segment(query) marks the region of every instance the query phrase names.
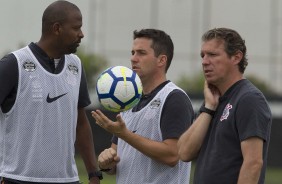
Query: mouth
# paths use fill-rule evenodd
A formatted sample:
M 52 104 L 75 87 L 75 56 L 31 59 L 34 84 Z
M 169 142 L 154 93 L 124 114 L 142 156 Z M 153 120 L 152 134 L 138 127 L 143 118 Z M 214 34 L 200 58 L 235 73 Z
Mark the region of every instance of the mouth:
M 77 46 L 79 46 L 81 42 L 81 40 L 78 40 L 76 43 Z
M 204 70 L 204 74 L 206 75 L 210 75 L 212 72 L 212 70 Z
M 132 66 L 132 70 L 135 71 L 139 69 L 137 66 Z
M 79 43 L 75 43 L 75 45 L 74 43 L 72 47 L 76 49 L 77 48 L 81 45 Z

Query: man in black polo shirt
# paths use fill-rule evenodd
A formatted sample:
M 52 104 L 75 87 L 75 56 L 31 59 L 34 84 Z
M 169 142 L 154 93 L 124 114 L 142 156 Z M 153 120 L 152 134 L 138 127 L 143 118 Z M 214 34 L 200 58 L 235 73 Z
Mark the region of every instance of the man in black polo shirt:
M 200 109 L 200 114 L 192 125 L 181 137 L 178 142 L 179 156 L 184 161 L 190 161 L 197 158 L 194 180 L 194 184 L 233 184 L 237 183 L 248 184 L 264 184 L 268 148 L 270 136 L 272 117 L 270 109 L 264 95 L 249 81 L 242 76 L 248 63 L 246 57 L 246 49 L 245 42 L 237 32 L 233 30 L 225 28 L 216 28 L 206 32 L 202 37 L 202 42 L 201 52 L 203 71 L 206 80 L 204 90 L 205 101 Z

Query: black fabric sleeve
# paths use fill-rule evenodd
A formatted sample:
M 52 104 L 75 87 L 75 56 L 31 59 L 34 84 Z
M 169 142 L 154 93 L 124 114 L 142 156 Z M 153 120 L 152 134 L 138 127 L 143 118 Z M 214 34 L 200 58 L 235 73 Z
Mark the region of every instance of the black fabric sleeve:
M 4 113 L 8 112 L 14 104 L 16 98 L 18 82 L 18 66 L 16 57 L 11 53 L 3 57 L 0 61 L 0 82 L 1 86 L 0 91 L 0 102 L 1 108 Z
M 167 98 L 164 105 L 161 117 L 161 123 L 160 125 L 162 133 L 163 140 L 168 139 L 174 138 L 178 139 L 184 131 L 188 129 L 188 128 L 192 123 L 195 117 L 194 110 L 192 106 L 192 104 L 189 98 L 185 93 L 180 90 L 176 89 L 176 90 L 172 91 Z
M 87 106 L 91 104 L 91 101 L 89 95 L 87 83 L 85 72 L 83 66 L 80 68 L 82 68 L 81 81 L 80 86 L 79 97 L 78 104 L 78 108 L 82 108 Z
M 117 145 L 118 143 L 118 137 L 114 135 L 113 136 L 111 140 L 111 142 Z
M 271 122 L 272 116 L 271 118 L 271 113 L 269 107 L 266 103 L 267 103 L 264 97 L 263 97 L 261 93 L 247 93 L 247 94 L 241 97 L 240 102 L 237 108 L 236 115 L 236 124 L 238 131 L 239 137 L 241 141 L 254 136 L 259 137 L 264 140 L 268 139 L 267 135 L 270 135 L 269 131 L 270 131 Z

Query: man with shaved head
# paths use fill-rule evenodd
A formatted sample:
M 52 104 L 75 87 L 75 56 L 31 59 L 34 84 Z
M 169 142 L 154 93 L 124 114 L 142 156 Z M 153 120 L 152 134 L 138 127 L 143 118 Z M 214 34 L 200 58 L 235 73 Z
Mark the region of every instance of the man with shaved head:
M 84 109 L 90 102 L 84 70 L 80 60 L 74 53 L 75 53 L 84 35 L 81 29 L 82 25 L 82 16 L 79 8 L 75 5 L 67 1 L 56 1 L 47 7 L 43 14 L 42 21 L 42 34 L 39 42 L 32 42 L 27 46 L 11 53 L 3 57 L 0 61 L 0 108 L 0 174 L 2 184 L 35 184 L 56 183 L 79 184 L 79 178 L 74 156 L 76 147 L 82 157 L 89 175 L 89 184 L 99 184 L 102 177 L 96 166 L 96 158 L 95 154 L 91 128 Z

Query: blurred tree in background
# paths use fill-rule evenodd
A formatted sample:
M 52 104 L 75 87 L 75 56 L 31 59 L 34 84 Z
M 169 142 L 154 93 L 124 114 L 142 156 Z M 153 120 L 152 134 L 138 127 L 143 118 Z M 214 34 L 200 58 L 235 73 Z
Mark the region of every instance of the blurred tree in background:
M 279 94 L 273 89 L 272 88 L 268 83 L 267 85 L 267 82 L 261 79 L 254 75 L 248 75 L 250 76 L 245 77 L 249 80 L 259 89 L 266 95 L 269 96 L 279 96 Z
M 199 74 L 193 77 L 189 77 L 186 75 L 182 75 L 176 83 L 176 84 L 189 94 L 194 95 L 203 95 L 203 91 L 204 81 L 205 79 L 202 73 L 199 73 Z M 256 76 L 252 75 L 247 76 L 245 77 L 252 82 L 256 87 L 262 91 L 265 95 L 270 96 L 278 96 L 278 93 L 277 93 L 264 81 Z
M 181 76 L 177 82 L 176 80 L 176 84 L 185 91 L 189 94 L 201 94 L 203 93 L 204 77 L 202 73 L 199 73 L 199 74 L 193 77 L 190 77 L 186 75 L 181 75 Z
M 106 69 L 108 65 L 108 61 L 105 57 L 95 54 L 91 53 L 87 53 L 83 51 L 80 49 L 76 53 L 81 60 L 82 63 L 85 71 L 89 90 L 91 91 L 95 90 L 97 78 L 99 77 L 100 73 Z

